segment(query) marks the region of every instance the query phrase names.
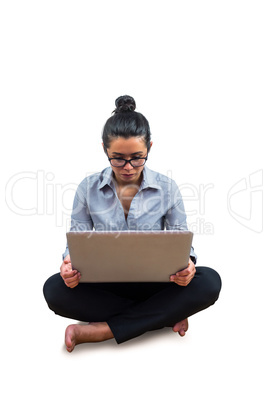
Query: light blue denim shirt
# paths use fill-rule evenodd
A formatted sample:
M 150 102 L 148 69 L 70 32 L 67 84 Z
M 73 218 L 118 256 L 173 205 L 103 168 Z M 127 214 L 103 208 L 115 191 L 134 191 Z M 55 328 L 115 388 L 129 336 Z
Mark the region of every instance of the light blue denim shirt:
M 111 167 L 106 168 L 102 172 L 91 175 L 85 178 L 78 186 L 75 196 L 72 210 L 70 231 L 88 231 L 92 230 L 101 231 L 120 231 L 137 230 L 142 231 L 165 230 L 179 230 L 183 231 L 187 230 L 186 216 L 183 202 L 180 191 L 174 180 L 162 174 L 151 170 L 146 165 L 143 170 L 143 178 L 141 184 L 137 193 L 132 200 L 126 220 L 124 210 L 116 192 L 115 181 Z M 190 255 L 195 262 L 197 258 L 192 247 Z M 63 259 L 69 254 L 68 245 L 63 255 Z

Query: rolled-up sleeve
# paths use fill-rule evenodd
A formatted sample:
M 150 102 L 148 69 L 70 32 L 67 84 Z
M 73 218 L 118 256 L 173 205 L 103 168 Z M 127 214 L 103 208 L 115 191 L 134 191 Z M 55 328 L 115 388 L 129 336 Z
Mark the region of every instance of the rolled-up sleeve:
M 88 207 L 86 199 L 86 189 L 83 181 L 78 187 L 74 199 L 71 220 L 70 231 L 89 231 L 93 229 L 93 224 Z M 66 243 L 66 248 L 62 256 L 63 259 L 69 254 L 68 243 Z
M 177 230 L 186 231 L 188 230 L 187 221 L 187 217 L 185 211 L 183 200 L 179 189 L 176 183 L 173 180 L 172 186 L 172 190 L 170 196 L 170 203 L 171 205 L 167 212 L 165 216 L 165 224 L 166 230 Z M 191 260 L 196 264 L 197 260 L 197 256 L 195 252 L 193 247 L 191 247 L 190 256 Z

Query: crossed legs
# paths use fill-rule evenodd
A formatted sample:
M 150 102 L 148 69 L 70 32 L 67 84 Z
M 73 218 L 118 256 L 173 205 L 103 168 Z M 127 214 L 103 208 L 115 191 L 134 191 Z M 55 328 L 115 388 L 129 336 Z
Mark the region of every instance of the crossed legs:
M 167 326 L 171 327 L 183 337 L 188 328 L 188 317 L 214 304 L 220 294 L 221 280 L 216 271 L 205 267 L 197 267 L 196 275 L 189 285 L 185 287 L 181 287 L 174 283 L 134 283 L 80 284 L 74 289 L 67 288 L 59 274 L 54 275 L 48 279 L 44 286 L 44 294 L 49 307 L 57 314 L 81 321 L 89 322 L 88 326 L 76 324 L 66 327 L 65 340 L 67 350 L 72 351 L 76 344 L 87 342 L 98 342 L 113 338 L 120 343 L 141 335 L 148 331 L 162 328 Z

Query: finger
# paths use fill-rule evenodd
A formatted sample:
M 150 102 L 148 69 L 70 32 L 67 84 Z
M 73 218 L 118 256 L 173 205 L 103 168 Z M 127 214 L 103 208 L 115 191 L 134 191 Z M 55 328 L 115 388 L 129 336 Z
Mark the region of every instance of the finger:
M 76 278 L 78 279 L 66 285 L 71 288 L 72 288 L 76 287 L 79 283 L 79 278 Z
M 178 277 L 184 277 L 190 275 L 191 271 L 189 268 L 187 268 L 183 270 L 177 272 L 176 275 Z
M 175 283 L 179 286 L 183 286 L 184 287 L 188 285 L 184 282 L 178 281 L 174 281 L 174 283 Z
M 171 275 L 170 278 L 175 279 L 178 277 L 183 277 L 189 275 L 189 271 L 188 273 L 187 269 L 188 268 L 184 269 L 175 273 L 176 274 Z
M 184 276 L 184 274 L 191 274 L 192 272 L 196 272 L 196 268 L 194 264 L 193 263 L 189 263 L 188 265 L 189 266 L 184 269 L 177 272 L 181 274 L 181 276 Z
M 178 284 L 184 283 L 184 280 L 181 278 L 175 277 L 177 276 L 172 275 L 170 278 L 170 281 L 175 283 Z
M 70 263 L 71 262 L 70 255 L 67 255 L 64 260 L 65 263 Z
M 75 281 L 77 282 L 73 282 L 69 283 L 65 282 L 65 285 L 70 288 L 73 288 L 77 286 L 79 282 L 80 281 Z
M 68 264 L 64 263 L 63 263 L 60 269 L 61 272 L 71 272 L 73 269 L 71 264 L 69 262 Z
M 63 271 L 62 273 L 62 277 L 65 279 L 72 279 L 76 275 L 78 271 L 76 270 L 71 270 L 73 271 L 66 270 L 68 271 Z
M 67 275 L 66 280 L 71 281 L 77 279 L 75 278 L 79 278 L 80 280 L 81 276 L 81 275 L 79 271 L 76 270 L 71 272 L 71 276 L 69 275 L 70 273 L 68 273 L 68 277 Z
M 190 283 L 193 278 L 194 277 L 191 276 L 187 277 L 179 277 L 181 278 L 176 277 L 172 280 L 170 280 L 180 286 L 186 286 Z
M 70 287 L 76 286 L 79 282 L 79 278 L 80 279 L 78 275 L 78 272 L 75 277 L 71 278 L 69 278 L 65 279 L 65 284 Z

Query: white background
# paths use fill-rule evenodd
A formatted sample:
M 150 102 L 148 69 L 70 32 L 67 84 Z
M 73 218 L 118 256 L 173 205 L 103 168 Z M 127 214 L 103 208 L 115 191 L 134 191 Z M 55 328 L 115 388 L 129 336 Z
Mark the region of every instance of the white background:
M 0 11 L 1 149 L 1 208 L 2 214 L 1 269 L 1 340 L 2 390 L 5 400 L 72 401 L 76 398 L 88 400 L 132 401 L 163 400 L 218 401 L 252 399 L 261 402 L 267 400 L 267 315 L 266 310 L 267 258 L 266 254 L 267 226 L 265 211 L 267 167 L 267 103 L 268 84 L 267 29 L 268 9 L 266 1 L 120 1 L 13 1 L 1 1 Z M 195 232 L 194 245 L 201 264 L 213 267 L 221 274 L 223 286 L 219 301 L 211 308 L 191 318 L 189 331 L 183 339 L 169 329 L 152 333 L 118 346 L 115 341 L 99 344 L 78 346 L 71 355 L 66 352 L 63 344 L 65 327 L 73 321 L 55 316 L 47 307 L 42 294 L 43 282 L 59 269 L 75 188 L 86 175 L 103 169 L 108 164 L 101 147 L 101 133 L 103 125 L 114 109 L 114 98 L 127 93 L 135 98 L 138 110 L 150 121 L 154 144 L 148 162 L 149 167 L 171 176 L 183 187 L 190 228 Z

